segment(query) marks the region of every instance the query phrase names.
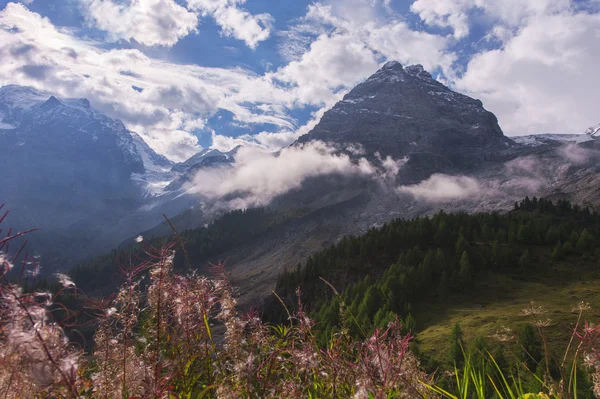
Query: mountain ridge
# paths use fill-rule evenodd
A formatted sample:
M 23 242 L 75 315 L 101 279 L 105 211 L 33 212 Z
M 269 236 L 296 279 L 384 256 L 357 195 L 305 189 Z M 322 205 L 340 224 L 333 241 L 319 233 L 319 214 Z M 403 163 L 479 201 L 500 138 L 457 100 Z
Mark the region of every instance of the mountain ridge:
M 359 234 L 392 218 L 424 215 L 440 209 L 474 211 L 499 209 L 526 195 L 544 194 L 560 198 L 579 198 L 587 202 L 600 200 L 586 188 L 595 178 L 596 141 L 566 143 L 563 137 L 538 137 L 534 144 L 505 137 L 495 116 L 483 108 L 481 101 L 456 93 L 436 80 L 420 65 L 403 67 L 400 63 L 390 62 L 352 90 L 324 116 L 311 132 L 299 138 L 295 146 L 317 140 L 331 143 L 354 160 L 364 157 L 377 167 L 386 155 L 406 159 L 395 179 L 383 183 L 368 177 L 334 175 L 308 178 L 299 190 L 292 190 L 273 199 L 269 207 L 292 212 L 301 209 L 305 218 L 282 237 L 274 237 L 266 247 L 281 249 L 281 267 L 349 234 Z M 72 175 L 71 188 L 84 186 L 88 196 L 99 188 L 108 198 L 96 194 L 91 197 L 97 208 L 83 206 L 77 217 L 68 217 L 64 203 L 49 208 L 53 213 L 58 206 L 62 219 L 69 219 L 69 223 L 58 223 L 59 235 L 69 242 L 70 231 L 76 231 L 85 244 L 76 244 L 89 256 L 117 245 L 128 237 L 134 237 L 143 232 L 151 237 L 170 233 L 171 229 L 164 225 L 163 212 L 175 221 L 179 230 L 202 226 L 220 215 L 206 213 L 203 196 L 189 193 L 186 188 L 199 168 L 234 167 L 237 148 L 227 153 L 212 149 L 204 149 L 183 162 L 175 164 L 151 149 L 139 135 L 126 129 L 123 123 L 99 114 L 86 99 L 62 99 L 51 94 L 17 86 L 0 89 L 0 132 L 0 141 L 12 136 L 12 147 L 27 147 L 36 141 L 21 139 L 34 130 L 44 137 L 59 125 L 69 137 L 87 138 L 88 150 L 107 137 L 111 137 L 102 156 L 79 155 L 78 162 L 105 162 L 107 154 L 120 159 L 99 169 L 111 172 L 116 181 L 105 181 L 91 172 L 86 174 L 83 185 Z M 456 196 L 440 201 L 415 196 L 440 183 L 450 185 Z M 78 164 L 65 162 L 64 149 L 49 141 L 47 148 L 36 147 L 38 158 L 49 157 L 51 149 L 68 173 Z M 262 271 L 271 260 L 265 253 L 247 258 L 240 255 L 233 257 L 242 269 L 253 264 Z M 70 190 L 57 183 L 47 187 L 47 192 L 63 194 L 68 200 Z M 39 218 L 29 216 L 21 226 L 38 225 Z M 90 121 L 106 133 L 106 137 L 91 131 Z M 464 182 L 471 184 L 469 197 L 462 194 Z M 302 248 L 301 240 L 312 240 L 310 249 Z M 533 158 L 547 167 L 530 166 Z M 22 150 L 12 163 L 16 164 L 24 158 Z M 9 201 L 26 204 L 4 193 Z M 316 239 L 310 232 L 316 230 L 323 232 Z M 15 182 L 13 192 L 24 190 Z M 37 182 L 34 170 L 29 181 Z M 22 207 L 15 210 L 32 216 Z

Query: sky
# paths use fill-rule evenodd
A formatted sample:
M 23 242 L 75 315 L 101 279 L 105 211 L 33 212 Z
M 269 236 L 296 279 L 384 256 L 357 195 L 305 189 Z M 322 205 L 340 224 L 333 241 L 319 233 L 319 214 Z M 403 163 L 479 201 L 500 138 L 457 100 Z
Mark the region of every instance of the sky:
M 60 97 L 87 97 L 95 108 L 123 121 L 129 129 L 139 133 L 153 149 L 178 163 L 205 147 L 227 150 L 239 144 L 272 150 L 285 147 L 310 130 L 321 116 L 358 83 L 366 79 L 387 61 L 394 60 L 406 65 L 421 63 L 433 76 L 451 88 L 481 100 L 486 108 L 495 113 L 506 136 L 543 133 L 579 133 L 600 121 L 599 103 L 600 79 L 600 0 L 318 0 L 24 0 L 19 2 L 0 0 L 0 85 L 13 84 L 26 85 L 56 93 Z

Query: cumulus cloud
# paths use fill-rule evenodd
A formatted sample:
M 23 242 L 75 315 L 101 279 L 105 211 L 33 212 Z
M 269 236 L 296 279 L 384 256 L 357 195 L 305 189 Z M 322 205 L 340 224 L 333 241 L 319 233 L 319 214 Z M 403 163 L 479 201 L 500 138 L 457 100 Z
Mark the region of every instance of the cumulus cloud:
M 266 13 L 258 14 L 254 15 L 238 6 L 244 4 L 246 0 L 187 0 L 188 7 L 193 10 L 199 11 L 205 16 L 209 15 L 213 17 L 216 23 L 221 27 L 223 35 L 233 37 L 243 41 L 251 48 L 256 48 L 260 42 L 265 40 L 271 35 L 272 24 L 274 20 L 270 14 Z
M 453 29 L 455 39 L 462 39 L 470 33 L 470 18 L 478 12 L 483 13 L 494 24 L 501 24 L 496 26 L 517 27 L 521 25 L 527 20 L 543 14 L 552 14 L 568 10 L 571 5 L 570 0 L 531 0 L 527 1 L 515 0 L 492 1 L 486 0 L 447 0 L 443 1 L 431 0 L 416 0 L 411 6 L 411 11 L 418 15 L 426 23 L 433 26 L 448 27 Z
M 388 0 L 329 0 L 314 2 L 279 35 L 279 51 L 286 62 L 274 70 L 265 66 L 266 72 L 259 74 L 240 68 L 209 68 L 196 65 L 182 65 L 150 57 L 137 50 L 119 49 L 107 50 L 103 44 L 79 38 L 75 30 L 58 27 L 20 4 L 10 3 L 0 13 L 0 84 L 23 84 L 50 91 L 64 97 L 88 97 L 95 108 L 123 120 L 127 127 L 138 132 L 156 150 L 177 161 L 199 150 L 194 130 L 209 131 L 208 118 L 221 109 L 232 112 L 234 124 L 259 132 L 232 138 L 220 131 L 213 133 L 214 147 L 223 148 L 243 144 L 268 149 L 287 146 L 317 122 L 319 117 L 355 85 L 366 78 L 387 60 L 398 60 L 404 64 L 419 63 L 455 89 L 482 100 L 487 108 L 496 114 L 504 131 L 510 135 L 537 133 L 581 131 L 597 122 L 596 99 L 600 76 L 595 70 L 600 61 L 600 16 L 596 2 L 586 5 L 568 0 L 495 1 L 473 0 L 415 0 L 410 10 L 426 24 L 451 29 L 451 34 L 427 32 L 403 16 L 395 14 Z M 83 6 L 88 20 L 115 39 L 136 40 L 143 44 L 170 46 L 195 30 L 199 18 L 213 18 L 225 36 L 237 38 L 253 49 L 273 34 L 273 18 L 268 14 L 253 14 L 242 0 L 78 0 Z M 457 54 L 457 48 L 463 48 L 474 24 L 480 28 L 476 32 L 488 39 L 469 47 L 480 52 L 473 54 Z M 292 111 L 308 106 L 318 108 L 318 113 L 307 123 L 295 121 Z M 457 65 L 458 56 L 468 65 Z
M 426 23 L 430 25 L 435 25 L 443 27 L 451 27 L 454 31 L 454 36 L 459 39 L 468 35 L 469 31 L 469 26 L 467 13 L 469 9 L 466 5 L 470 1 L 446 1 L 424 0 L 417 0 L 411 6 L 411 11 L 417 14 Z
M 213 131 L 212 134 L 212 147 L 224 151 L 228 151 L 237 146 L 252 147 L 257 147 L 264 150 L 271 151 L 276 151 L 282 148 L 290 145 L 294 142 L 301 136 L 308 133 L 319 121 L 325 112 L 325 108 L 321 108 L 312 114 L 311 119 L 301 127 L 290 130 L 284 130 L 277 132 L 262 132 L 254 135 L 246 134 L 235 137 L 220 135 Z M 365 155 L 353 153 L 346 148 L 345 150 L 355 155 Z M 350 148 L 356 147 L 356 144 L 349 144 Z
M 236 163 L 232 166 L 222 166 L 217 168 L 200 170 L 188 187 L 188 191 L 198 193 L 208 200 L 219 200 L 219 205 L 231 208 L 242 208 L 266 205 L 278 196 L 300 188 L 308 178 L 335 174 L 347 176 L 368 176 L 380 179 L 393 178 L 401 164 L 391 159 L 386 159 L 383 167 L 372 164 L 364 158 L 353 159 L 335 146 L 316 141 L 283 149 L 276 153 L 270 153 L 255 147 L 241 148 L 236 155 Z
M 500 48 L 481 52 L 472 57 L 464 74 L 453 83 L 457 89 L 482 100 L 488 109 L 496 114 L 505 133 L 509 135 L 544 133 L 570 133 L 582 131 L 588 126 L 598 122 L 597 89 L 600 85 L 600 76 L 597 72 L 597 66 L 600 62 L 600 14 L 568 10 L 561 13 L 543 13 L 526 21 L 515 34 L 511 34 Z
M 442 202 L 467 198 L 481 193 L 481 187 L 476 179 L 466 176 L 453 176 L 442 174 L 433 174 L 431 177 L 419 183 L 413 185 L 401 186 L 396 190 L 400 193 L 405 193 L 410 194 L 417 199 L 433 202 Z
M 110 38 L 117 40 L 121 39 L 128 40 L 133 39 L 142 44 L 150 46 L 158 45 L 167 46 L 172 46 L 181 38 L 186 36 L 195 30 L 198 23 L 197 15 L 178 4 L 173 0 L 130 0 L 123 2 L 116 2 L 112 0 L 81 0 L 85 16 L 92 25 L 101 30 L 108 32 Z
M 246 0 L 187 0 L 187 8 L 183 6 L 174 0 L 127 0 L 123 1 L 107 0 L 79 0 L 87 20 L 95 27 L 108 33 L 110 38 L 114 40 L 135 40 L 140 43 L 149 46 L 171 46 L 175 44 L 182 38 L 196 31 L 200 17 L 212 17 L 220 27 L 223 35 L 244 41 L 251 48 L 256 48 L 260 42 L 266 40 L 271 34 L 273 19 L 271 15 L 267 13 L 258 14 L 254 15 L 240 7 Z
M 272 74 L 273 78 L 290 86 L 299 102 L 328 107 L 339 101 L 348 90 L 374 72 L 384 61 L 392 59 L 405 63 L 420 63 L 430 70 L 449 70 L 456 56 L 447 51 L 448 38 L 411 29 L 405 21 L 393 15 L 381 15 L 385 2 L 360 0 L 353 0 L 349 2 L 336 2 L 326 5 L 317 2 L 309 6 L 306 14 L 297 25 L 290 28 L 285 35 L 286 39 L 280 47 L 280 52 L 293 61 Z
M 219 109 L 229 110 L 240 123 L 272 124 L 291 131 L 294 127 L 293 119 L 288 115 L 286 106 L 293 102 L 288 91 L 275 85 L 271 80 L 239 68 L 229 69 L 176 64 L 151 58 L 136 49 L 103 49 L 95 43 L 78 38 L 71 31 L 56 27 L 47 19 L 17 3 L 10 3 L 0 13 L 0 60 L 0 85 L 15 84 L 31 86 L 65 97 L 89 98 L 95 108 L 123 121 L 129 129 L 136 131 L 156 150 L 175 161 L 183 160 L 199 150 L 193 130 L 203 128 L 207 118 Z

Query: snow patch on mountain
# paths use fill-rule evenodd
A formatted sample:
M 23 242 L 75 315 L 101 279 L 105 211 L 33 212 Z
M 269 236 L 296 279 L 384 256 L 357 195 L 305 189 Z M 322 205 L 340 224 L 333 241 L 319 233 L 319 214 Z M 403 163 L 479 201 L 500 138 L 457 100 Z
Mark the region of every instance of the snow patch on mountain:
M 128 130 L 120 120 L 111 118 L 93 108 L 88 100 L 84 98 L 58 98 L 50 93 L 37 90 L 33 88 L 13 85 L 0 87 L 0 130 L 17 129 L 23 122 L 30 126 L 66 126 L 66 130 L 72 132 L 70 137 L 56 136 L 56 140 L 76 140 L 83 139 L 86 135 L 90 137 L 93 144 L 98 143 L 107 138 L 113 139 L 125 160 L 132 168 L 131 180 L 135 182 L 147 196 L 154 196 L 161 195 L 165 187 L 180 175 L 171 172 L 174 164 L 163 156 L 157 153 L 136 133 Z M 94 151 L 93 147 L 86 150 Z M 65 131 L 60 127 L 58 131 Z
M 0 87 L 0 106 L 4 106 L 8 109 L 23 110 L 27 110 L 48 100 L 51 94 L 47 92 L 39 91 L 33 88 L 29 87 L 13 85 L 9 85 Z
M 558 142 L 573 143 L 577 144 L 585 142 L 592 140 L 588 135 L 584 134 L 534 134 L 536 135 L 519 136 L 515 137 L 511 137 L 516 143 L 528 146 L 535 147 L 545 145 L 551 142 Z
M 600 124 L 588 128 L 585 132 L 585 134 L 590 136 L 591 137 L 596 138 L 600 137 Z
M 165 157 L 156 153 L 148 145 L 141 136 L 134 132 L 129 132 L 132 137 L 136 152 L 140 155 L 145 171 L 144 173 L 136 173 L 132 174 L 131 179 L 140 185 L 144 191 L 145 197 L 154 197 L 164 194 L 164 189 L 178 176 L 172 172 L 173 163 Z

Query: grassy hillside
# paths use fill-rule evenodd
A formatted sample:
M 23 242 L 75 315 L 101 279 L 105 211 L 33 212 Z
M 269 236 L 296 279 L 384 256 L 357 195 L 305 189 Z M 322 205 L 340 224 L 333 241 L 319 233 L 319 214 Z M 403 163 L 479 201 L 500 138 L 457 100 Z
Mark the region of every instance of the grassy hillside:
M 550 269 L 539 272 L 535 278 L 525 279 L 494 273 L 482 277 L 478 285 L 467 295 L 450 295 L 444 298 L 437 297 L 414 305 L 413 309 L 418 329 L 417 340 L 423 353 L 438 358 L 447 364 L 448 358 L 447 342 L 453 326 L 457 323 L 463 328 L 465 342 L 472 342 L 479 337 L 486 337 L 491 346 L 500 345 L 492 336 L 504 327 L 509 327 L 515 334 L 526 323 L 530 323 L 530 318 L 521 314 L 531 301 L 535 301 L 536 305 L 544 307 L 548 313 L 544 316 L 551 319 L 551 324 L 547 329 L 550 345 L 553 351 L 558 354 L 566 347 L 577 318 L 573 310 L 581 300 L 590 304 L 592 308 L 585 314 L 589 320 L 600 320 L 600 269 L 596 260 L 584 259 L 556 262 Z
M 375 328 L 382 328 L 397 317 L 402 320 L 406 331 L 418 332 L 418 342 L 423 353 L 432 355 L 434 364 L 449 364 L 446 347 L 452 327 L 459 321 L 465 332 L 465 342 L 476 337 L 487 338 L 503 326 L 512 327 L 516 335 L 527 319 L 517 314 L 533 300 L 549 309 L 551 345 L 558 347 L 571 334 L 573 318 L 569 311 L 581 300 L 600 306 L 596 293 L 600 291 L 595 284 L 599 279 L 596 257 L 600 234 L 600 219 L 595 212 L 563 202 L 556 203 L 535 199 L 523 201 L 507 214 L 438 214 L 431 218 L 393 221 L 360 237 L 347 237 L 336 245 L 312 257 L 304 264 L 282 275 L 276 290 L 290 309 L 295 307 L 296 286 L 300 288 L 305 308 L 309 310 L 316 321 L 320 340 L 324 343 L 346 323 L 355 337 L 367 335 Z M 276 299 L 269 299 L 265 307 L 265 315 L 273 321 L 282 321 L 287 317 Z M 337 296 L 329 283 L 340 292 Z

